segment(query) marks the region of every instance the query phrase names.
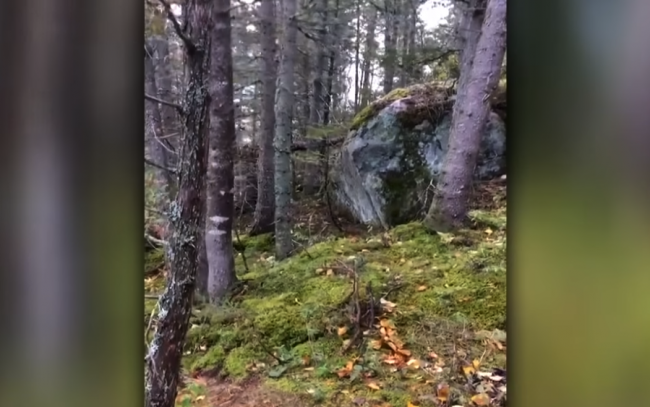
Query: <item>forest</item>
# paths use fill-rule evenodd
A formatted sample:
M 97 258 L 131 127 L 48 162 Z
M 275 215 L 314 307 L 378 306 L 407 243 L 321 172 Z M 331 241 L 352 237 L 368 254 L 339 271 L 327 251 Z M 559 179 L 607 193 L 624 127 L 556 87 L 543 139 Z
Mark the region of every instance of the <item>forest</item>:
M 506 0 L 145 0 L 144 65 L 145 141 L 144 308 L 143 312 L 145 407 L 202 406 L 506 406 L 507 396 L 506 353 L 506 125 Z

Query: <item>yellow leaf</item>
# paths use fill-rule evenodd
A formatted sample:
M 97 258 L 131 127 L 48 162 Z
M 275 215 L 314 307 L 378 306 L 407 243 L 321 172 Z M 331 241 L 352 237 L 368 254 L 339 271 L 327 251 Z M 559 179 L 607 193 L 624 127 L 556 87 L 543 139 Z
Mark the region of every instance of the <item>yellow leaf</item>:
M 420 292 L 425 291 L 428 287 L 426 285 L 422 285 L 418 287 L 417 286 L 417 291 Z
M 489 395 L 488 397 L 485 393 L 481 393 L 471 397 L 471 400 L 475 405 L 480 406 L 488 406 L 490 403 Z
M 407 407 L 418 407 L 412 403 L 410 401 L 408 402 L 407 403 Z
M 488 235 L 490 235 L 494 232 L 489 228 L 488 227 L 485 231 L 485 233 Z
M 332 269 L 328 269 L 326 273 L 327 276 L 332 276 L 334 273 Z
M 390 320 L 386 319 L 381 319 L 380 322 L 380 326 L 384 328 L 396 329 L 395 328 L 393 324 Z
M 475 358 L 472 362 L 473 367 L 476 369 L 478 369 L 480 365 L 480 361 L 476 359 Z
M 341 326 L 343 327 L 339 327 L 337 332 L 338 334 L 338 336 L 342 336 L 346 334 L 348 329 L 346 326 Z
M 312 371 L 316 368 L 312 367 L 307 367 L 302 370 L 306 371 Z
M 201 396 L 197 396 L 195 399 L 195 401 L 200 401 L 204 399 L 205 399 L 205 395 L 199 395 Z
M 469 376 L 475 373 L 476 371 L 476 369 L 472 366 L 465 366 L 462 368 L 465 375 Z
M 373 382 L 369 382 L 365 385 L 371 389 L 376 390 L 380 390 L 381 388 L 377 383 Z

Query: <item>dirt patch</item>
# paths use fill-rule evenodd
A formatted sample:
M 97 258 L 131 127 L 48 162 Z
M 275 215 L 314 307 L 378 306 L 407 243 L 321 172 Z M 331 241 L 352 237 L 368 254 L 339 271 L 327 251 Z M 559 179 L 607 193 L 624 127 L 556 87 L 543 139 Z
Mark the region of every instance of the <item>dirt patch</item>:
M 264 387 L 262 381 L 258 378 L 254 377 L 238 383 L 235 383 L 227 379 L 213 378 L 201 378 L 197 379 L 205 382 L 205 399 L 208 406 L 215 407 L 251 407 L 255 406 L 266 407 L 273 407 L 290 405 L 294 407 L 306 407 L 311 405 L 302 400 L 299 396 L 279 392 Z

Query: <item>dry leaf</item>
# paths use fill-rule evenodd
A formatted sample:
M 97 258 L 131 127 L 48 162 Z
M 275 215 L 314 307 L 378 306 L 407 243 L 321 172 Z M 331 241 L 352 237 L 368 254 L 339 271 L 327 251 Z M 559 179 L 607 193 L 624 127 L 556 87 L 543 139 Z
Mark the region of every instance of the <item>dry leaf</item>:
M 437 398 L 441 401 L 445 402 L 448 400 L 449 394 L 449 385 L 445 384 L 446 383 L 442 383 L 437 386 Z
M 326 273 L 327 276 L 332 276 L 334 273 L 332 269 L 328 269 Z
M 380 326 L 384 328 L 395 329 L 394 325 L 393 324 L 390 320 L 386 319 L 381 319 L 380 322 Z
M 472 366 L 465 366 L 462 368 L 465 375 L 468 376 L 472 375 L 472 374 L 476 373 L 476 369 Z
M 375 390 L 379 390 L 382 388 L 375 382 L 369 382 L 365 384 L 367 385 L 368 388 Z
M 406 262 L 405 258 L 401 258 L 399 262 L 400 264 L 404 264 Z
M 485 231 L 485 233 L 488 235 L 490 235 L 494 232 L 489 228 L 488 227 Z
M 428 287 L 426 285 L 422 285 L 418 287 L 417 286 L 417 291 L 420 292 L 427 290 Z
M 352 339 L 347 339 L 343 341 L 343 344 L 342 344 L 344 348 L 346 348 L 350 346 L 351 340 Z
M 302 370 L 306 371 L 314 371 L 315 368 L 313 367 L 307 367 Z
M 481 394 L 474 395 L 471 399 L 471 400 L 475 405 L 480 406 L 488 406 L 490 403 L 489 395 L 488 397 L 485 393 L 481 393 Z
M 472 366 L 473 365 L 475 369 L 478 369 L 480 365 L 480 361 L 476 359 L 475 358 L 472 362 Z
M 320 274 L 324 272 L 324 269 L 323 268 L 319 268 L 314 271 L 318 274 Z
M 204 399 L 205 399 L 205 395 L 200 395 L 196 397 L 195 400 L 196 401 L 200 401 Z
M 427 355 L 432 359 L 437 359 L 438 357 L 438 356 L 435 352 L 431 352 Z
M 338 334 L 338 336 L 342 336 L 346 334 L 348 330 L 349 329 L 345 326 L 341 326 L 343 327 L 339 327 L 337 332 Z
M 308 366 L 310 364 L 311 360 L 309 356 L 303 356 L 302 359 L 302 365 L 304 366 Z
M 417 407 L 417 406 L 409 401 L 408 403 L 407 401 L 407 407 Z
M 420 361 L 417 359 L 410 359 L 407 363 L 408 366 L 415 369 L 419 369 L 421 365 Z
M 372 348 L 376 350 L 382 349 L 381 348 L 383 344 L 383 341 L 381 340 L 372 340 L 370 343 Z
M 398 349 L 397 352 L 403 355 L 408 357 L 411 356 L 411 351 L 404 349 Z

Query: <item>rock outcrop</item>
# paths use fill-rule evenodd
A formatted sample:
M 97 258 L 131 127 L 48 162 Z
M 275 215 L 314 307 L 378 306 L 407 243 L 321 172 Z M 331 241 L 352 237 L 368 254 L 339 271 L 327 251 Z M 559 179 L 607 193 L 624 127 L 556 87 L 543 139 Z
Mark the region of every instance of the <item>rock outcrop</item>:
M 331 177 L 333 185 L 331 191 L 337 206 L 359 221 L 368 224 L 388 227 L 418 219 L 425 213 L 431 200 L 448 145 L 454 96 L 446 89 L 432 85 L 417 85 L 407 89 L 397 89 L 364 109 L 357 116 L 346 139 L 334 158 Z M 491 112 L 482 142 L 480 157 L 475 172 L 477 178 L 485 179 L 501 175 L 505 169 L 505 125 L 497 113 Z

